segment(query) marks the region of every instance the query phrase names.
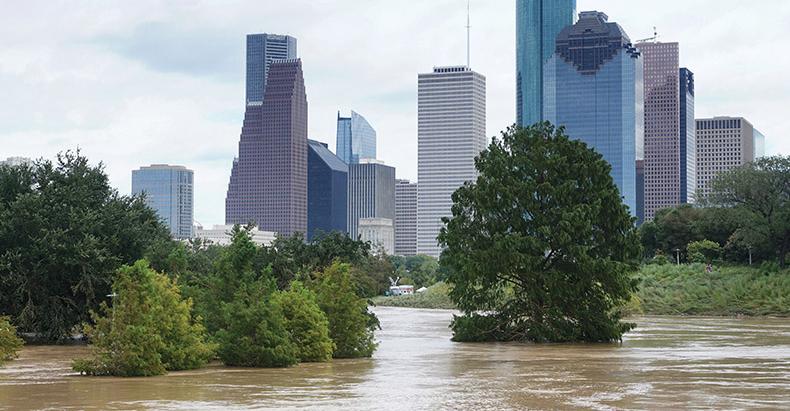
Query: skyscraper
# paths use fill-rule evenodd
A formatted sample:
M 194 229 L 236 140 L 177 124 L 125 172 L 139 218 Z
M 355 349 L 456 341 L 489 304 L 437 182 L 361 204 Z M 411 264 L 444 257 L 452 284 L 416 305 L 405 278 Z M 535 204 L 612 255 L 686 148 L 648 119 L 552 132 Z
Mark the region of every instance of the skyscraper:
M 264 34 L 251 34 L 247 35 L 246 53 L 246 100 L 247 104 L 258 104 L 263 101 L 266 85 L 266 81 L 271 62 L 275 60 L 294 59 L 297 57 L 297 43 L 295 38 L 290 36 L 262 33 Z
M 395 189 L 395 214 L 394 231 L 395 240 L 394 251 L 395 255 L 410 256 L 417 255 L 417 184 L 409 181 L 410 180 L 397 179 Z
M 308 140 L 308 211 L 307 238 L 312 239 L 318 231 L 328 233 L 334 231 L 347 232 L 348 178 L 348 166 L 327 148 L 326 144 L 312 140 Z
M 527 126 L 543 120 L 542 110 L 543 102 L 542 86 L 544 77 L 543 70 L 546 62 L 554 52 L 556 38 L 562 29 L 574 23 L 576 7 L 576 0 L 517 0 L 516 7 L 517 102 L 516 107 L 518 125 Z
M 160 219 L 169 229 L 173 237 L 179 239 L 191 239 L 193 232 L 193 203 L 194 199 L 193 180 L 193 171 L 181 166 L 175 166 L 164 164 L 156 164 L 149 166 L 145 166 L 132 171 L 132 195 L 144 195 L 146 204 L 155 210 Z
M 298 232 L 306 233 L 307 226 L 307 104 L 301 60 L 295 59 L 272 61 L 269 71 L 266 90 L 262 104 L 247 106 L 239 144 L 239 155 L 233 165 L 226 201 L 226 224 L 245 224 L 253 220 L 262 231 L 272 231 L 288 236 Z
M 636 45 L 644 58 L 645 120 L 644 140 L 645 204 L 645 219 L 650 221 L 659 209 L 675 206 L 693 199 L 695 187 L 695 175 L 694 122 L 689 119 L 694 119 L 694 82 L 693 73 L 687 69 L 679 67 L 679 43 L 641 42 Z
M 436 67 L 431 73 L 418 74 L 418 198 L 417 253 L 439 257 L 441 250 L 436 239 L 443 224 L 441 218 L 451 216 L 452 193 L 467 181 L 476 180 L 477 174 L 473 160 L 484 149 L 487 142 L 486 133 L 486 78 L 465 66 Z
M 763 138 L 761 133 L 747 120 L 742 117 L 714 117 L 710 118 L 696 119 L 697 182 L 696 195 L 703 196 L 709 193 L 708 183 L 720 173 L 742 165 L 754 161 L 759 153 L 755 153 L 755 142 Z
M 359 163 L 359 160 L 365 158 L 372 159 L 376 159 L 376 132 L 364 117 L 351 110 L 351 117 L 341 117 L 339 111 L 337 121 L 337 130 L 336 151 L 338 156 L 347 164 Z
M 581 140 L 601 154 L 612 165 L 612 177 L 632 214 L 638 217 L 636 162 L 641 159 L 643 136 L 643 69 L 640 53 L 631 43 L 623 29 L 617 23 L 609 22 L 606 14 L 595 11 L 581 12 L 578 21 L 572 26 L 567 27 L 557 36 L 555 53 L 547 62 L 544 69 L 544 118 L 559 126 L 565 126 L 568 136 Z
M 382 218 L 394 220 L 395 216 L 395 169 L 378 161 L 370 159 L 363 159 L 358 163 L 349 165 L 348 182 L 348 202 L 347 219 L 349 236 L 355 240 L 358 236 L 359 219 L 364 218 Z

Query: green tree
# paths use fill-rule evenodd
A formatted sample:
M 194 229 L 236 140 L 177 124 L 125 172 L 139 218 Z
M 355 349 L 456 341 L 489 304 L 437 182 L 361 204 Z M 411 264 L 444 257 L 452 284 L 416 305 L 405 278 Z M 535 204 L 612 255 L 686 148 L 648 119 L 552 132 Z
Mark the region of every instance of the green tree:
M 142 258 L 148 246 L 157 240 L 169 238 L 169 233 L 160 223 L 155 213 L 141 199 L 121 196 L 111 188 L 102 165 L 93 166 L 78 152 L 67 152 L 58 156 L 57 162 L 39 161 L 32 166 L 0 167 L 0 277 L 0 311 L 11 315 L 21 332 L 32 333 L 42 340 L 53 341 L 70 337 L 75 326 L 90 319 L 89 311 L 95 309 L 109 292 L 114 274 L 119 267 Z
M 23 345 L 22 339 L 17 336 L 16 328 L 10 323 L 9 317 L 5 316 L 0 316 L 0 365 L 9 360 L 16 358 L 17 353 Z
M 366 300 L 356 294 L 351 276 L 351 265 L 336 261 L 322 272 L 318 273 L 313 284 L 317 302 L 328 318 L 329 324 L 329 333 L 336 347 L 333 358 L 344 358 L 370 357 L 378 345 L 374 342 L 374 331 L 378 324 L 376 316 L 368 311 Z
M 278 291 L 273 294 L 274 304 L 279 305 L 285 318 L 285 326 L 298 352 L 297 356 L 301 362 L 322 362 L 331 360 L 335 346 L 329 335 L 329 325 L 326 315 L 317 304 L 315 293 L 308 289 L 300 282 L 293 282 L 287 291 Z
M 494 140 L 475 162 L 479 175 L 476 182 L 468 182 L 453 194 L 452 218 L 447 218 L 438 239 L 445 248 L 439 263 L 449 267 L 449 281 L 455 285 L 450 295 L 464 314 L 453 321 L 454 339 L 460 341 L 499 340 L 564 341 L 615 341 L 635 325 L 621 322 L 615 307 L 626 302 L 637 285 L 630 277 L 641 254 L 638 236 L 631 217 L 610 175 L 611 167 L 600 155 L 579 141 L 569 139 L 560 128 L 556 130 L 548 122 L 525 128 L 513 127 Z
M 145 260 L 140 260 L 132 266 L 125 266 L 120 269 L 112 288 L 115 297 L 111 308 L 104 302 L 100 308 L 104 315 L 94 314 L 95 327 L 86 326 L 85 330 L 93 345 L 93 355 L 89 358 L 77 360 L 72 364 L 75 371 L 91 375 L 136 376 L 160 375 L 167 371 L 200 368 L 213 356 L 213 346 L 205 342 L 205 330 L 199 322 L 193 321 L 191 313 L 192 302 L 181 298 L 177 285 L 166 275 L 153 271 Z
M 790 250 L 790 156 L 762 157 L 753 162 L 720 174 L 709 183 L 710 193 L 706 200 L 713 205 L 734 207 L 743 211 L 746 220 L 739 231 L 748 232 L 753 236 L 759 236 L 774 250 L 780 267 L 785 267 L 787 254 Z
M 721 257 L 721 248 L 718 243 L 708 240 L 704 240 L 700 241 L 695 241 L 688 244 L 687 249 L 688 257 L 691 262 L 704 263 L 710 263 Z

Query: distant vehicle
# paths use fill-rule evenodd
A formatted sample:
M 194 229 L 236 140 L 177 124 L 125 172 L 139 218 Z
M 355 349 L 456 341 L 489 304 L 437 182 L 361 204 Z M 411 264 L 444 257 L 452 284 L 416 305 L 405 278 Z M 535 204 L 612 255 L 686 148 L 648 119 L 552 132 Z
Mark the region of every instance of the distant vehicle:
M 414 294 L 414 285 L 394 285 L 390 286 L 388 294 L 392 296 L 409 295 Z

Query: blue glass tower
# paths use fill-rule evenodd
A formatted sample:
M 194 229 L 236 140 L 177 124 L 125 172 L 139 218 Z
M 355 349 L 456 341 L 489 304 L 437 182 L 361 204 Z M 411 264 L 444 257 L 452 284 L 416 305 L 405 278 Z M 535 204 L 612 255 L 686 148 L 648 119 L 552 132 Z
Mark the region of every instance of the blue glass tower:
M 194 198 L 193 185 L 193 171 L 181 166 L 174 166 L 163 164 L 155 164 L 132 171 L 132 195 L 144 195 L 146 204 L 155 211 L 160 219 L 170 230 L 172 236 L 177 239 L 191 239 L 193 232 L 193 202 Z
M 636 162 L 643 159 L 644 113 L 643 65 L 639 51 L 633 47 L 625 32 L 617 23 L 608 23 L 608 17 L 603 13 L 592 11 L 580 13 L 577 23 L 562 30 L 557 39 L 555 53 L 546 63 L 544 69 L 544 113 L 545 119 L 559 126 L 565 126 L 567 134 L 572 138 L 581 140 L 601 154 L 612 165 L 612 176 L 632 214 L 638 216 Z
M 295 59 L 297 56 L 297 50 L 296 39 L 290 36 L 262 33 L 264 34 L 247 34 L 246 64 L 246 100 L 247 104 L 260 104 L 263 100 L 270 63 L 274 60 Z
M 679 73 L 680 95 L 680 199 L 681 203 L 695 203 L 696 183 L 696 127 L 694 105 L 694 75 L 688 68 L 680 68 Z
M 348 166 L 327 148 L 326 144 L 312 140 L 308 140 L 308 234 L 308 240 L 312 239 L 319 231 L 327 233 L 334 231 L 347 232 L 348 176 Z
M 376 132 L 364 117 L 351 110 L 351 117 L 341 117 L 338 111 L 336 149 L 338 157 L 343 160 L 346 164 L 358 164 L 360 159 L 376 159 Z
M 543 101 L 542 90 L 544 65 L 554 52 L 556 38 L 562 29 L 574 23 L 576 0 L 517 0 L 516 11 L 517 99 L 516 108 L 518 125 L 530 125 L 543 120 L 542 109 Z

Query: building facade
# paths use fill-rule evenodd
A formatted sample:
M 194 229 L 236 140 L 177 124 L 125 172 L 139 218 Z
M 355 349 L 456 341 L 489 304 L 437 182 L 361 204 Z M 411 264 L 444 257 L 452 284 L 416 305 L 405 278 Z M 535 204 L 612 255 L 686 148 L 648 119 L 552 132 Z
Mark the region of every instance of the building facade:
M 301 60 L 289 60 L 278 60 L 271 63 L 263 102 L 259 105 L 247 105 L 239 145 L 239 157 L 234 160 L 226 200 L 226 224 L 245 224 L 252 222 L 264 231 L 273 231 L 288 237 L 296 232 L 307 233 L 307 104 Z
M 177 166 L 162 164 L 155 164 L 150 166 L 145 166 L 132 171 L 132 195 L 144 195 L 145 201 L 148 206 L 155 210 L 160 219 L 169 229 L 173 237 L 177 239 L 192 239 L 193 231 L 194 172 L 182 166 Z
M 696 184 L 696 127 L 694 105 L 694 75 L 688 68 L 680 68 L 680 203 L 691 203 L 695 202 Z
M 706 196 L 709 192 L 708 183 L 720 173 L 753 161 L 756 157 L 755 150 L 755 135 L 762 136 L 749 121 L 742 117 L 716 117 L 710 118 L 696 119 L 697 183 L 696 196 Z
M 376 141 L 377 137 L 376 132 L 366 119 L 362 116 L 351 110 L 351 117 L 342 117 L 338 111 L 337 126 L 336 151 L 338 156 L 347 164 L 352 164 L 359 163 L 360 159 L 376 159 Z
M 348 201 L 347 220 L 349 236 L 353 239 L 357 239 L 359 235 L 358 226 L 361 218 L 382 218 L 394 220 L 395 216 L 395 169 L 378 161 L 369 159 L 363 159 L 358 163 L 349 165 L 348 180 Z
M 557 37 L 555 54 L 548 60 L 544 69 L 544 118 L 558 126 L 565 126 L 567 134 L 572 138 L 581 140 L 602 155 L 612 166 L 612 177 L 632 215 L 638 216 L 637 199 L 637 161 L 642 160 L 643 126 L 643 67 L 639 51 L 633 47 L 627 35 L 619 25 L 608 21 L 606 14 L 594 11 L 580 13 L 578 21 L 572 26 L 566 27 Z
M 215 225 L 209 229 L 203 228 L 203 225 L 196 224 L 194 228 L 194 238 L 207 240 L 216 245 L 230 245 L 232 242 L 232 234 L 233 225 Z M 276 238 L 276 232 L 260 231 L 257 227 L 253 227 L 250 232 L 252 242 L 258 245 L 265 246 L 270 246 Z
M 417 200 L 418 190 L 417 183 L 413 183 L 408 180 L 397 179 L 395 189 L 395 219 L 394 223 L 395 237 L 394 254 L 402 256 L 412 256 L 417 254 Z
M 545 64 L 555 51 L 555 39 L 562 29 L 573 24 L 576 13 L 576 0 L 516 0 L 516 71 L 517 87 L 516 94 L 517 98 L 516 107 L 518 125 L 527 126 L 543 120 L 543 72 Z
M 486 77 L 465 66 L 436 67 L 431 73 L 418 74 L 418 194 L 417 253 L 430 255 L 438 258 L 441 252 L 437 237 L 443 225 L 441 218 L 451 216 L 452 193 L 466 182 L 476 180 L 477 174 L 473 161 L 486 146 Z
M 358 225 L 359 237 L 362 242 L 370 242 L 373 252 L 383 251 L 387 255 L 394 255 L 394 233 L 393 220 L 385 218 L 361 218 Z
M 297 58 L 297 42 L 295 38 L 290 36 L 263 33 L 261 34 L 248 34 L 246 40 L 246 100 L 247 104 L 260 104 L 263 100 L 265 94 L 266 82 L 271 62 L 275 60 L 293 59 Z
M 347 232 L 348 178 L 348 165 L 329 150 L 326 144 L 313 140 L 308 140 L 308 213 L 307 236 L 309 241 L 319 232 L 328 233 L 334 231 Z

